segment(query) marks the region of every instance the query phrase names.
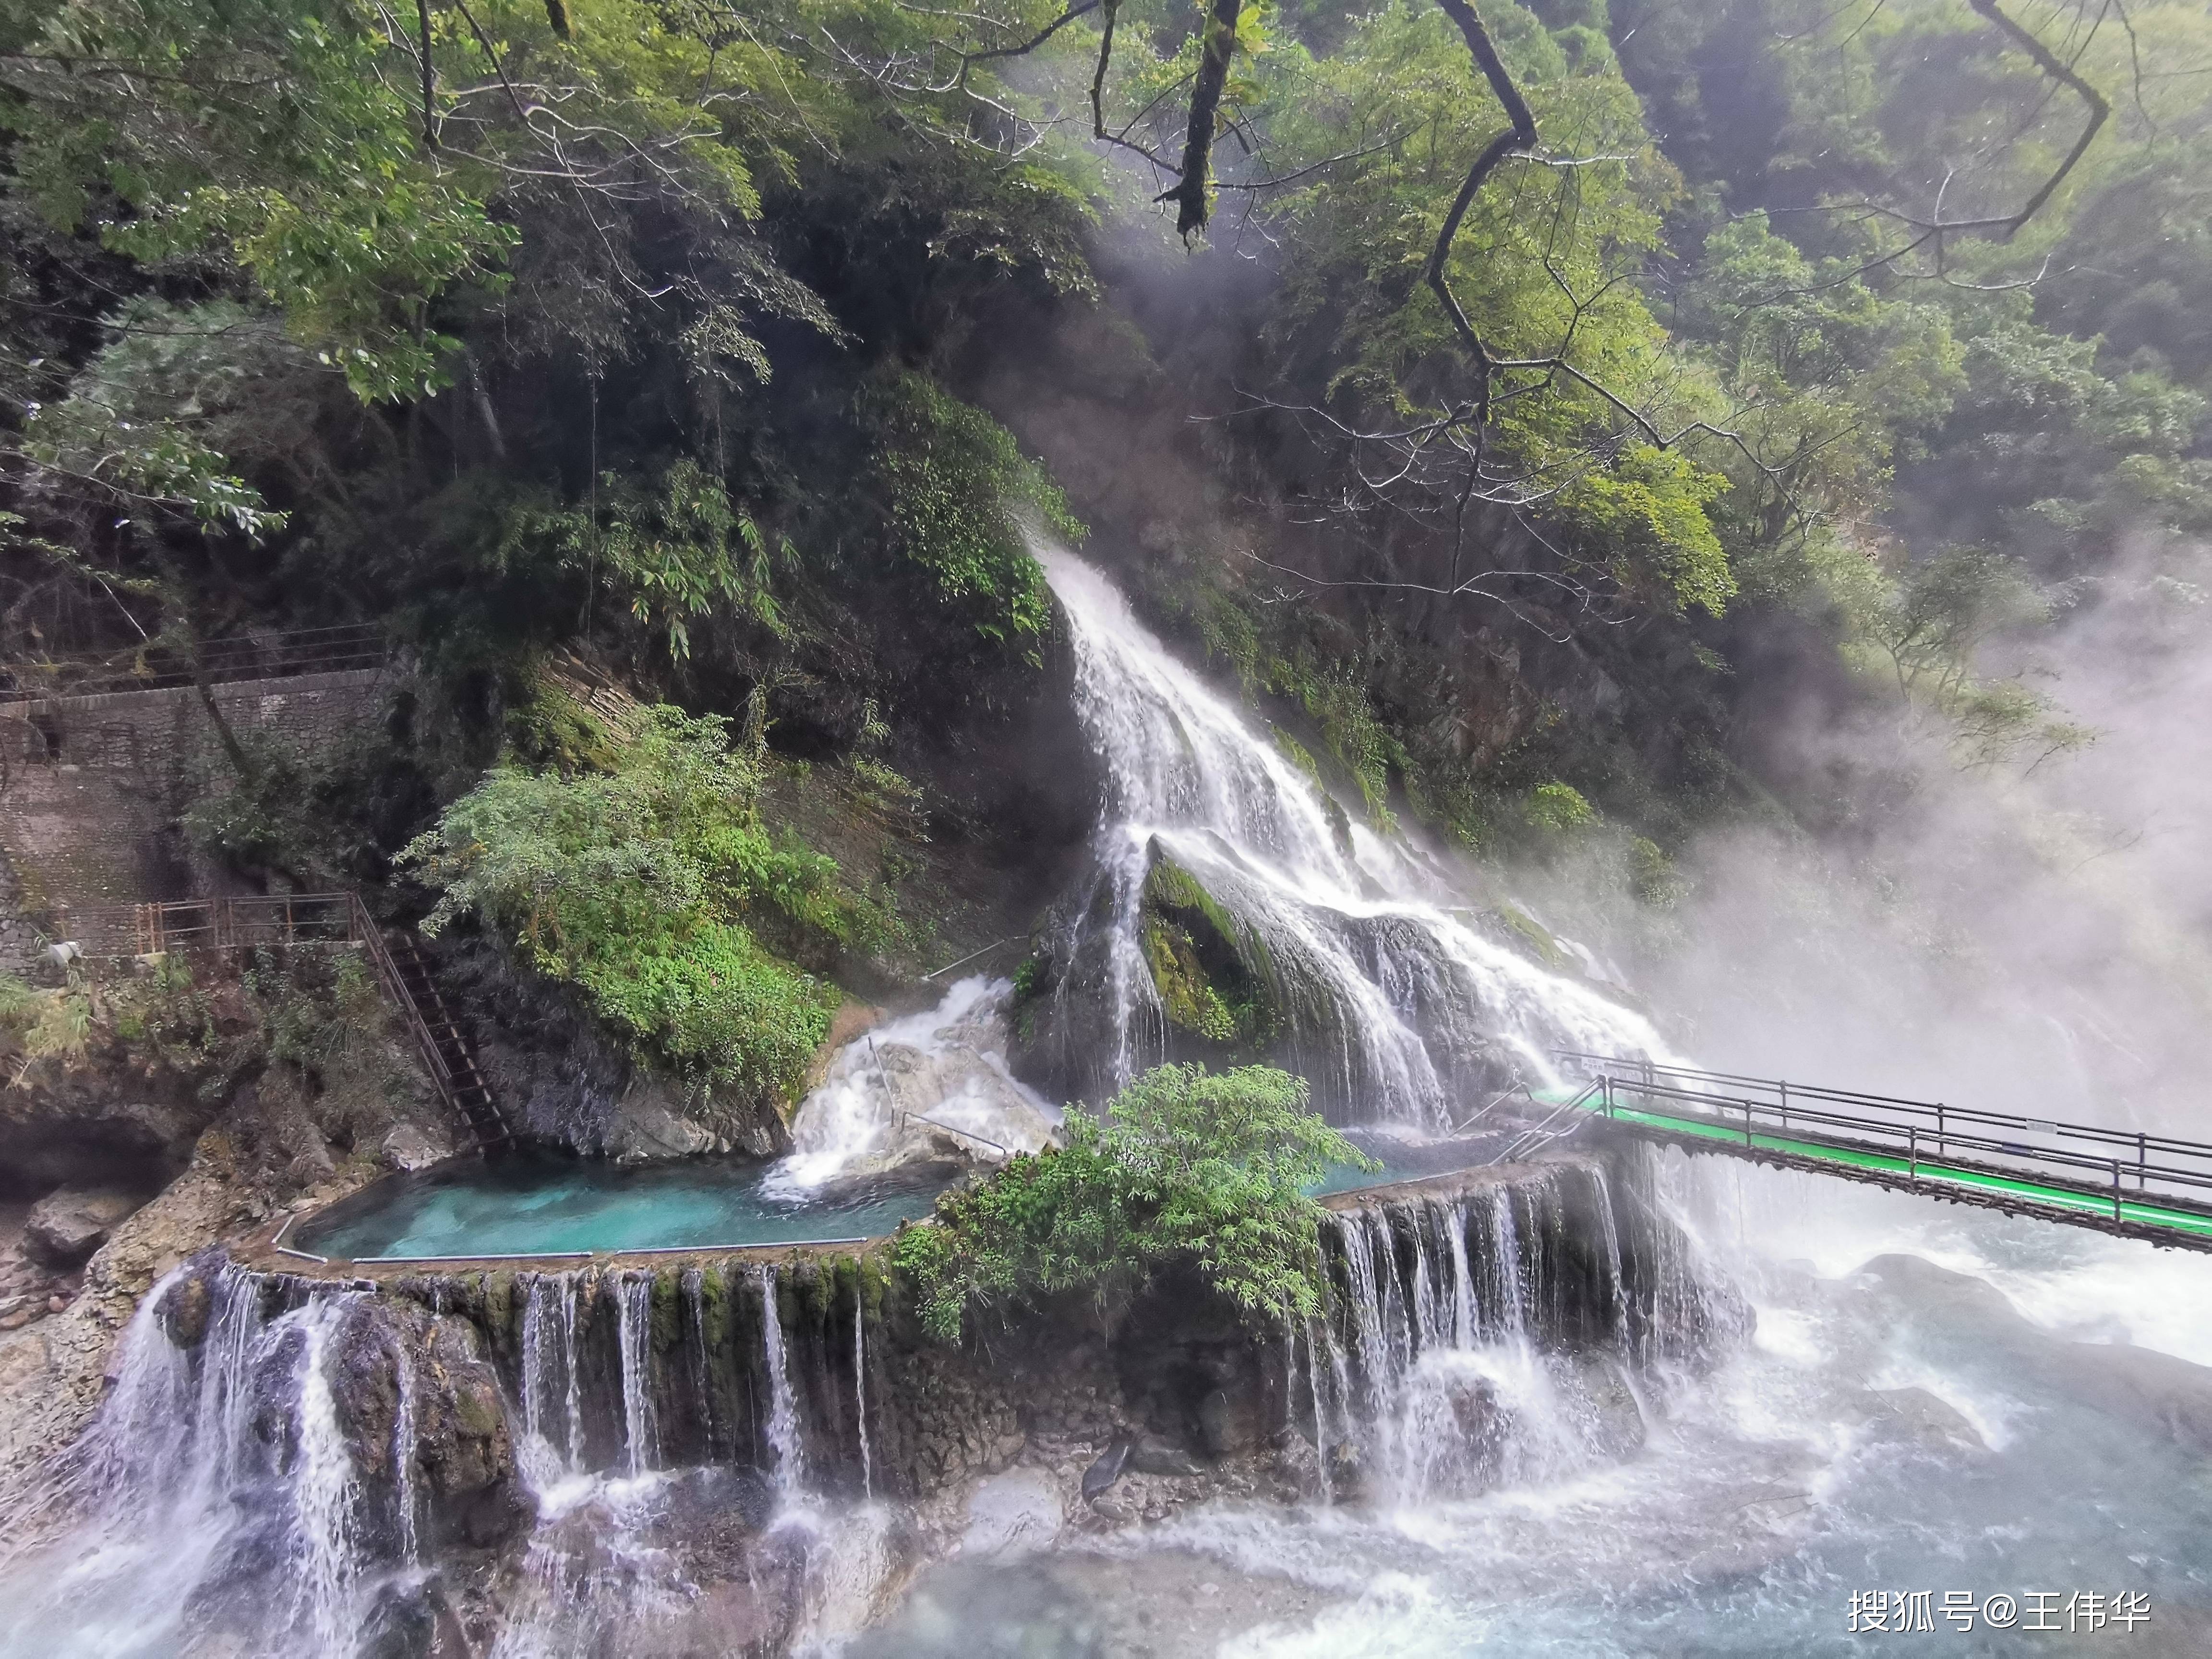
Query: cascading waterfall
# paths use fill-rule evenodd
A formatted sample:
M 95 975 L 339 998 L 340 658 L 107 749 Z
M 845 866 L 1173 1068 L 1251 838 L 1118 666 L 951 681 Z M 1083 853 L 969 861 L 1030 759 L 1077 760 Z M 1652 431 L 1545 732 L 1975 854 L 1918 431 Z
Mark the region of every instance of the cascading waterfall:
M 82 1441 L 58 1465 L 42 1502 L 52 1520 L 75 1526 L 51 1551 L 10 1561 L 12 1585 L 0 1615 L 0 1648 L 51 1656 L 159 1654 L 200 1641 L 306 1656 L 351 1656 L 362 1624 L 362 1589 L 380 1563 L 368 1540 L 371 1522 L 331 1381 L 333 1351 L 365 1296 L 347 1287 L 317 1287 L 270 1317 L 269 1281 L 233 1267 L 199 1279 L 175 1270 L 144 1297 L 123 1339 L 114 1390 Z M 196 1340 L 172 1340 L 169 1329 L 201 1320 Z
M 1239 945 L 1268 981 L 1285 1025 L 1281 1047 L 1340 1121 L 1441 1126 L 1464 1114 L 1476 1091 L 1510 1073 L 1553 1083 L 1549 1052 L 1557 1048 L 1660 1055 L 1666 1049 L 1650 1023 L 1581 983 L 1547 971 L 1455 909 L 1442 870 L 1416 846 L 1348 818 L 1294 763 L 1165 649 L 1103 576 L 1060 548 L 1035 548 L 1073 628 L 1079 713 L 1105 764 L 1109 799 L 1094 842 L 1103 897 L 1072 905 L 1060 956 L 1093 969 L 1064 975 L 1054 994 L 1070 1030 L 1097 1028 L 1081 1004 L 1097 998 L 1107 1006 L 1103 1057 L 1064 1054 L 1059 1064 L 1072 1093 L 1117 1087 L 1164 1054 L 1167 1015 L 1146 956 L 1146 891 L 1158 866 L 1171 865 L 1245 936 Z
M 359 1626 L 350 1605 L 360 1566 L 355 1548 L 360 1486 L 324 1364 L 335 1322 L 343 1306 L 337 1298 L 325 1297 L 310 1303 L 289 1318 L 297 1322 L 300 1351 L 296 1364 L 297 1428 L 292 1485 L 297 1545 L 294 1625 L 311 1631 L 316 1652 L 337 1652 Z
M 659 1462 L 651 1364 L 653 1273 L 635 1272 L 623 1274 L 617 1281 L 618 1328 L 622 1400 L 628 1470 L 633 1477 L 657 1468 Z
M 389 1452 L 394 1467 L 402 1563 L 411 1566 L 421 1560 L 419 1520 L 421 1504 L 416 1461 L 418 1404 L 416 1368 L 404 1345 L 395 1344 L 392 1351 L 398 1385 L 398 1404 Z
M 1616 1456 L 1641 1441 L 1644 1425 L 1638 1373 L 1674 1358 L 1729 1316 L 1723 1293 L 1705 1282 L 1685 1246 L 1660 1251 L 1668 1260 L 1636 1263 L 1623 1259 L 1613 1188 L 1601 1169 L 1579 1167 L 1530 1182 L 1486 1187 L 1462 1198 L 1342 1210 L 1332 1219 L 1325 1241 L 1336 1267 L 1330 1312 L 1307 1334 L 1304 1381 L 1326 1484 L 1335 1464 L 1357 1464 L 1370 1494 L 1398 1504 L 1557 1480 Z M 1585 1227 L 1599 1232 L 1595 1253 L 1571 1278 L 1547 1258 Z M 1570 1178 L 1588 1187 L 1571 1223 L 1560 1183 Z
M 519 1395 L 527 1447 L 542 1459 L 549 1457 L 563 1471 L 575 1474 L 586 1466 L 577 1327 L 580 1275 L 562 1273 L 532 1275 L 525 1281 L 521 1365 Z
M 861 1460 L 863 1500 L 871 1503 L 874 1498 L 872 1459 L 868 1424 L 866 1378 L 866 1363 L 864 1299 L 856 1296 L 854 1305 L 854 1368 L 856 1421 Z

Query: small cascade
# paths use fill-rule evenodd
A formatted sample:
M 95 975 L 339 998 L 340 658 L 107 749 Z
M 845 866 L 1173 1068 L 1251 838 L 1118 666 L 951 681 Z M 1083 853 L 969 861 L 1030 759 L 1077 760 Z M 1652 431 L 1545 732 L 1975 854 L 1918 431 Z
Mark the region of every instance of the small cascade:
M 349 1656 L 362 1626 L 364 1583 L 390 1557 L 355 1458 L 333 1378 L 337 1351 L 368 1297 L 359 1291 L 269 1279 L 227 1265 L 211 1273 L 175 1270 L 145 1297 L 122 1340 L 120 1369 L 111 1396 L 80 1443 L 56 1467 L 41 1501 L 49 1536 L 0 1563 L 0 1650 L 74 1659 L 74 1656 L 161 1654 L 202 1639 L 241 1652 Z M 415 1542 L 403 1519 L 398 1547 L 403 1561 Z
M 948 1155 L 988 1163 L 1045 1145 L 1060 1117 L 1056 1109 L 1012 1076 L 1006 1059 L 1012 981 L 975 975 L 955 981 L 935 1007 L 892 1020 L 849 1042 L 833 1056 L 823 1080 L 802 1100 L 792 1121 L 793 1151 L 766 1176 L 762 1192 L 771 1200 L 796 1202 L 829 1185 Z
M 634 1477 L 659 1467 L 659 1456 L 652 1370 L 652 1298 L 655 1279 L 652 1273 L 631 1272 L 622 1274 L 617 1281 L 618 1328 L 621 1396 L 628 1471 Z
M 863 1502 L 872 1502 L 874 1496 L 872 1455 L 868 1427 L 866 1388 L 866 1357 L 865 1321 L 865 1299 L 856 1296 L 854 1301 L 854 1366 L 855 1415 L 861 1461 Z
M 325 1368 L 326 1353 L 344 1305 L 339 1298 L 325 1297 L 310 1302 L 286 1320 L 296 1322 L 299 1338 L 295 1374 L 296 1437 L 291 1481 L 294 1496 L 295 1624 L 312 1632 L 316 1652 L 335 1652 L 359 1626 L 351 1604 L 359 1565 L 355 1549 L 361 1488 Z
M 1066 905 L 1047 951 L 1052 983 L 1048 1030 L 1035 1057 L 1064 1097 L 1097 1099 L 1169 1054 L 1171 1025 L 1212 1042 L 1227 1029 L 1310 1079 L 1316 1102 L 1337 1121 L 1443 1127 L 1516 1077 L 1556 1083 L 1549 1053 L 1556 1048 L 1661 1056 L 1666 1048 L 1650 1022 L 1574 978 L 1548 970 L 1463 908 L 1443 866 L 1407 838 L 1378 834 L 1330 799 L 1297 763 L 1164 647 L 1103 576 L 1063 550 L 1040 545 L 1035 550 L 1072 625 L 1079 714 L 1106 768 L 1109 798 L 1094 842 L 1094 881 Z M 1179 981 L 1195 972 L 1225 975 L 1243 1016 L 1224 1001 L 1171 1008 L 1158 989 L 1162 961 Z M 1176 957 L 1172 928 L 1186 929 L 1191 958 Z
M 414 1361 L 404 1344 L 393 1343 L 391 1352 L 398 1384 L 398 1401 L 390 1449 L 394 1474 L 401 1562 L 407 1566 L 417 1565 L 422 1558 L 419 1521 L 422 1504 L 417 1464 L 418 1421 L 417 1383 Z
M 712 1338 L 708 1327 L 705 1291 L 705 1274 L 697 1267 L 686 1267 L 679 1276 L 679 1286 L 686 1312 L 685 1348 L 690 1357 L 690 1382 L 696 1405 L 701 1442 L 710 1457 L 719 1443 L 717 1417 L 709 1356 Z
M 759 1269 L 760 1289 L 765 1308 L 762 1322 L 765 1366 L 771 1402 L 765 1431 L 773 1455 L 775 1486 L 784 1504 L 790 1505 L 800 1498 L 806 1487 L 805 1451 L 787 1359 L 781 1320 L 778 1312 L 778 1291 L 773 1270 L 765 1267 Z
M 1701 1272 L 1686 1237 L 1654 1216 L 1625 1229 L 1616 1211 L 1624 1190 L 1596 1164 L 1555 1169 L 1540 1181 L 1486 1186 L 1451 1200 L 1400 1200 L 1337 1212 L 1324 1236 L 1333 1267 L 1331 1308 L 1307 1334 L 1304 1374 L 1327 1500 L 1338 1472 L 1356 1469 L 1365 1497 L 1401 1504 L 1557 1480 L 1632 1450 L 1644 1437 L 1643 1376 L 1656 1367 L 1698 1362 L 1739 1314 L 1731 1292 Z M 1627 1182 L 1634 1203 L 1646 1202 L 1648 1182 Z
M 549 1458 L 565 1473 L 578 1473 L 586 1467 L 577 1323 L 581 1278 L 579 1274 L 532 1274 L 524 1280 L 521 1372 L 518 1392 L 526 1444 L 540 1462 Z

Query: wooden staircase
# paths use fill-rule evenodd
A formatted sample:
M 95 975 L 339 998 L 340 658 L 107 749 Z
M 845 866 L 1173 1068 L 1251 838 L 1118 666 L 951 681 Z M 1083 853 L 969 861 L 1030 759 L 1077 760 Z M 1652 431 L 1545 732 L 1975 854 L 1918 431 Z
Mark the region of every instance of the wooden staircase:
M 381 988 L 408 1026 L 434 1082 L 450 1110 L 467 1125 L 478 1155 L 488 1156 L 514 1145 L 513 1128 L 482 1075 L 471 1045 L 440 992 L 417 940 L 412 933 L 386 934 L 363 917 L 362 933 Z

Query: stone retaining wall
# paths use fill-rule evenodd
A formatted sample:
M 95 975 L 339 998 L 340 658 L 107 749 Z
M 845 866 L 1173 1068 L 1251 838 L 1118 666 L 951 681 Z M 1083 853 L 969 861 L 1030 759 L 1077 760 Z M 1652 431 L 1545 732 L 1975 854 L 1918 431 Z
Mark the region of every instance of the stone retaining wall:
M 0 704 L 0 969 L 19 973 L 39 966 L 45 945 L 39 920 L 52 910 L 189 896 L 195 884 L 173 826 L 190 799 L 228 775 L 228 762 L 198 687 L 185 686 Z M 312 752 L 377 717 L 386 702 L 389 671 L 371 668 L 222 684 L 210 689 L 214 701 L 243 744 Z

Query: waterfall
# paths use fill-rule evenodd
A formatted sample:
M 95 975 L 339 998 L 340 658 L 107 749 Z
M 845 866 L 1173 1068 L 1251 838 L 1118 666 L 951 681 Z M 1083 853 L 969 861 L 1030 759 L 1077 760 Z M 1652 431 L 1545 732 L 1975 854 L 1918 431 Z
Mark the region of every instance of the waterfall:
M 757 1273 L 763 1304 L 763 1322 L 765 1367 L 772 1401 L 766 1433 L 775 1460 L 774 1476 L 779 1496 L 789 1506 L 805 1491 L 806 1475 L 804 1442 L 787 1365 L 775 1272 L 764 1266 Z
M 1039 545 L 1036 550 L 1072 627 L 1079 714 L 1105 765 L 1108 799 L 1094 843 L 1097 886 L 1069 905 L 1052 951 L 1061 969 L 1053 995 L 1061 1035 L 1051 1060 L 1071 1096 L 1115 1088 L 1164 1054 L 1170 1016 L 1146 955 L 1147 908 L 1168 868 L 1174 890 L 1226 929 L 1223 941 L 1263 992 L 1279 1024 L 1271 1047 L 1312 1083 L 1316 1100 L 1339 1120 L 1441 1127 L 1464 1113 L 1473 1094 L 1513 1074 L 1556 1083 L 1548 1053 L 1556 1048 L 1660 1055 L 1666 1049 L 1650 1023 L 1578 981 L 1546 970 L 1460 910 L 1443 868 L 1413 842 L 1351 819 L 1292 759 L 1165 649 L 1103 576 L 1062 550 Z
M 629 1472 L 633 1477 L 657 1468 L 659 1461 L 651 1368 L 653 1273 L 632 1272 L 623 1274 L 617 1282 L 620 1382 Z
M 417 1426 L 416 1376 L 414 1364 L 403 1343 L 394 1342 L 392 1351 L 398 1389 L 390 1455 L 392 1459 L 403 1564 L 417 1565 L 421 1557 L 418 1521 L 420 1501 L 416 1474 Z
M 690 1330 L 691 1385 L 697 1401 L 701 1443 L 710 1457 L 717 1443 L 717 1429 L 709 1355 L 711 1339 L 708 1326 L 704 1273 L 697 1267 L 686 1267 L 681 1274 L 679 1283 L 688 1315 Z
M 368 1537 L 368 1510 L 332 1384 L 335 1351 L 367 1297 L 350 1288 L 314 1286 L 292 1307 L 270 1316 L 270 1281 L 228 1265 L 210 1273 L 176 1269 L 144 1297 L 123 1337 L 114 1389 L 79 1443 L 59 1460 L 41 1499 L 47 1523 L 69 1530 L 27 1547 L 0 1564 L 0 1650 L 65 1658 L 165 1653 L 210 1638 L 218 1648 L 345 1659 L 361 1631 L 363 1580 L 376 1564 Z
M 865 1298 L 856 1292 L 854 1310 L 854 1352 L 855 1407 L 861 1462 L 864 1501 L 873 1502 L 872 1457 L 869 1435 L 866 1382 Z
M 536 1458 L 550 1460 L 572 1474 L 585 1468 L 586 1455 L 577 1331 L 580 1275 L 574 1273 L 533 1274 L 524 1281 L 525 1305 L 519 1399 L 526 1443 Z M 550 1416 L 556 1407 L 559 1413 L 557 1442 Z
M 1308 1331 L 1307 1382 L 1326 1501 L 1335 1494 L 1332 1454 L 1349 1439 L 1366 1496 L 1397 1504 L 1558 1480 L 1632 1449 L 1645 1431 L 1640 1376 L 1663 1361 L 1695 1358 L 1711 1333 L 1732 1317 L 1729 1291 L 1705 1280 L 1687 1241 L 1671 1227 L 1634 1229 L 1639 1248 L 1625 1252 L 1615 1204 L 1646 1201 L 1641 1192 L 1625 1196 L 1601 1169 L 1577 1166 L 1549 1172 L 1540 1182 L 1493 1185 L 1452 1200 L 1401 1200 L 1337 1212 L 1324 1231 L 1332 1285 L 1328 1314 Z M 1589 1254 L 1569 1272 L 1554 1259 L 1568 1249 Z
M 355 1550 L 361 1488 L 324 1364 L 335 1321 L 343 1310 L 340 1299 L 325 1297 L 285 1317 L 296 1322 L 301 1340 L 295 1378 L 297 1435 L 293 1475 L 295 1622 L 313 1631 L 317 1651 L 337 1653 L 359 1626 L 350 1605 L 358 1565 Z

